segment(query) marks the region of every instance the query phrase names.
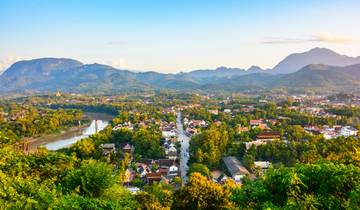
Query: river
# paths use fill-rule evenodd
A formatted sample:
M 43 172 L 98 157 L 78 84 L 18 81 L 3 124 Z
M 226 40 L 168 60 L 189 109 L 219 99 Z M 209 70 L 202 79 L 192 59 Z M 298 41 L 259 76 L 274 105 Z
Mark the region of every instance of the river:
M 43 136 L 36 139 L 30 146 L 31 149 L 37 148 L 39 146 L 43 145 L 49 150 L 56 150 L 68 147 L 80 140 L 89 136 L 95 133 L 104 129 L 109 123 L 109 122 L 113 117 L 110 115 L 99 113 L 84 113 L 91 121 L 90 125 L 85 126 L 78 128 L 74 128 L 64 131 L 59 134 L 55 134 Z

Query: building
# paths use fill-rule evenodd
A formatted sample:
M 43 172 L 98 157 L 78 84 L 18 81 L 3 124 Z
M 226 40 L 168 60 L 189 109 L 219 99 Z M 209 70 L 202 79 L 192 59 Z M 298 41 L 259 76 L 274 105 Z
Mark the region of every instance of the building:
M 158 164 L 160 168 L 169 168 L 173 165 L 175 164 L 175 160 L 169 159 L 160 159 L 157 161 L 157 165 Z
M 57 97 L 61 97 L 61 92 L 59 91 L 57 91 L 55 95 Z
M 137 167 L 137 172 L 141 178 L 145 177 L 147 173 L 151 172 L 150 167 L 149 169 L 148 165 L 140 163 L 139 163 Z
M 124 153 L 128 153 L 132 154 L 133 153 L 135 149 L 134 146 L 130 145 L 131 144 L 127 144 L 122 147 L 122 152 Z
M 175 160 L 177 159 L 178 155 L 176 151 L 175 152 L 173 151 L 169 151 L 167 155 L 166 156 L 168 159 Z
M 240 162 L 237 158 L 232 156 L 228 156 L 223 158 L 223 162 L 224 162 L 228 172 L 229 172 L 231 176 L 236 182 L 240 182 L 243 177 L 247 175 L 250 175 L 249 171 L 243 166 L 242 166 Z
M 224 109 L 224 113 L 231 113 L 231 109 Z
M 146 179 L 147 183 L 150 183 L 157 182 L 161 181 L 162 177 L 162 176 L 161 172 L 156 172 L 154 173 L 147 173 L 146 175 Z
M 276 140 L 280 140 L 280 133 L 275 131 L 266 131 L 262 132 L 256 136 L 256 140 L 259 141 L 268 142 Z
M 246 150 L 249 150 L 254 144 L 255 147 L 259 145 L 267 144 L 267 142 L 259 140 L 255 140 L 257 141 L 246 142 L 246 144 L 245 142 Z
M 166 174 L 170 177 L 173 177 L 178 176 L 179 172 L 179 170 L 177 166 L 175 165 L 171 165 L 173 166 L 170 166 L 168 170 L 168 174 Z
M 358 132 L 358 130 L 353 127 L 349 126 L 345 126 L 343 127 L 342 127 L 340 131 L 340 135 L 346 137 L 352 136 L 356 136 Z
M 238 125 L 237 128 L 237 132 L 239 133 L 248 132 L 249 131 L 249 127 L 243 127 L 240 125 Z
M 216 115 L 218 115 L 218 110 L 208 110 L 211 114 Z
M 268 169 L 270 166 L 270 162 L 268 161 L 254 161 L 254 165 L 259 168 L 263 170 L 266 169 Z
M 263 120 L 261 119 L 258 119 L 254 120 L 250 120 L 250 126 L 257 126 L 262 123 L 263 123 Z
M 172 130 L 168 131 L 162 131 L 162 137 L 167 138 L 165 139 L 170 138 L 177 137 L 178 134 L 177 134 L 176 130 Z
M 116 149 L 115 151 L 115 144 L 111 144 L 107 143 L 108 144 L 101 144 L 100 147 L 103 151 L 102 154 L 104 156 L 106 156 L 112 153 L 115 153 Z
M 127 191 L 128 190 L 133 194 L 135 194 L 141 191 L 138 187 L 127 187 Z

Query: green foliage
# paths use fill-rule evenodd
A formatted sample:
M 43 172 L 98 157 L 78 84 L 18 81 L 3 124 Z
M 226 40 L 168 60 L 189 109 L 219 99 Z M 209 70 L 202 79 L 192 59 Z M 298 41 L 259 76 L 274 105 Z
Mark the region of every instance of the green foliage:
M 146 97 L 148 104 L 142 103 L 143 96 L 129 96 L 104 104 L 99 103 L 101 96 L 91 99 L 84 95 L 83 102 L 75 105 L 57 104 L 55 99 L 33 98 L 30 102 L 39 101 L 43 103 L 65 108 L 79 108 L 83 110 L 97 110 L 108 113 L 120 114 L 114 118 L 109 126 L 102 131 L 78 142 L 71 147 L 57 152 L 52 152 L 42 148 L 25 155 L 16 143 L 21 137 L 32 136 L 74 125 L 83 112 L 71 110 L 53 110 L 32 107 L 31 103 L 25 102 L 21 105 L 9 103 L 0 107 L 0 112 L 21 113 L 23 116 L 9 120 L 0 115 L 0 209 L 358 209 L 360 197 L 360 152 L 360 141 L 355 137 L 331 139 L 327 140 L 318 135 L 310 135 L 303 130 L 302 125 L 346 124 L 350 122 L 357 122 L 357 109 L 348 107 L 330 111 L 342 116 L 337 118 L 313 116 L 293 110 L 288 107 L 295 104 L 288 98 L 278 103 L 257 103 L 257 100 L 227 100 L 226 104 L 221 97 L 205 99 L 195 94 L 180 94 L 162 93 L 158 95 Z M 130 185 L 139 187 L 143 191 L 134 195 L 121 186 L 123 173 L 141 157 L 152 158 L 160 158 L 164 156 L 163 141 L 159 127 L 162 121 L 175 121 L 174 115 L 165 112 L 170 106 L 198 103 L 201 108 L 192 108 L 184 110 L 183 115 L 193 119 L 207 120 L 208 127 L 198 127 L 199 134 L 192 137 L 190 145 L 191 164 L 189 170 L 189 182 L 181 188 L 181 177 L 175 177 L 171 182 L 174 187 L 164 183 L 148 185 L 137 174 Z M 271 161 L 274 166 L 253 180 L 245 179 L 240 188 L 228 180 L 223 186 L 209 180 L 210 173 L 209 169 L 221 168 L 221 157 L 230 155 L 235 156 L 249 169 L 257 175 L 254 165 L 255 160 Z M 252 141 L 261 130 L 257 128 L 250 128 L 249 119 L 277 119 L 278 115 L 288 117 L 274 122 L 270 121 L 266 122 L 271 129 L 278 132 L 288 141 L 277 141 L 248 150 L 245 149 L 245 142 Z M 101 155 L 100 144 L 110 142 L 115 143 L 117 148 L 125 142 L 135 146 L 135 153 L 133 157 L 119 152 L 108 159 Z M 131 122 L 133 129 L 124 128 L 114 131 L 111 126 Z M 209 109 L 223 110 L 226 108 L 232 109 L 233 113 L 210 114 Z M 236 128 L 240 125 L 251 130 L 238 133 Z M 242 111 L 243 106 L 249 104 L 255 108 L 250 111 Z M 50 125 L 51 130 L 41 130 Z M 154 164 L 152 170 L 158 169 Z
M 144 191 L 150 195 L 152 196 L 151 200 L 155 201 L 155 203 L 159 203 L 162 207 L 169 208 L 172 206 L 173 200 L 173 187 L 170 185 L 162 183 L 156 183 L 151 185 L 145 186 Z
M 30 105 L 26 104 L 19 105 L 14 103 L 5 104 L 0 104 L 0 107 L 3 106 L 2 110 L 3 109 L 8 112 L 8 120 L 4 121 L 0 120 L 0 130 L 8 136 L 13 138 L 17 140 L 23 137 L 33 137 L 42 134 L 47 133 L 53 133 L 65 128 L 72 127 L 70 126 L 78 125 L 78 121 L 81 120 L 83 114 L 81 111 L 72 109 L 68 110 L 58 109 L 60 110 L 55 110 L 40 108 L 36 108 Z
M 262 209 L 271 204 L 277 208 L 294 209 L 342 209 L 349 208 L 349 205 L 354 205 L 358 191 L 357 190 L 360 185 L 360 169 L 352 165 L 347 165 L 327 163 L 314 165 L 310 164 L 302 165 L 298 165 L 294 168 L 290 168 L 270 169 L 263 178 L 258 180 L 245 182 L 241 189 L 236 189 L 232 196 L 232 200 L 241 208 L 247 208 Z
M 132 142 L 135 147 L 135 153 L 144 155 L 143 156 L 143 157 L 148 158 L 160 158 L 164 156 L 165 154 L 163 147 L 161 147 L 161 141 L 160 143 L 161 135 L 153 130 L 154 131 L 151 131 L 147 129 L 141 128 L 134 134 L 133 138 L 133 142 Z
M 340 137 L 336 139 L 332 139 L 326 140 L 322 138 L 318 137 L 312 137 L 307 141 L 293 142 L 289 143 L 279 142 L 274 142 L 264 145 L 260 145 L 254 150 L 254 154 L 257 159 L 264 160 L 268 160 L 274 163 L 280 163 L 284 164 L 288 166 L 293 166 L 297 163 L 314 163 L 319 162 L 323 160 L 339 163 L 349 164 L 353 164 L 359 167 L 360 153 L 358 152 L 360 149 L 360 142 L 356 139 L 352 137 L 346 138 Z
M 66 191 L 74 191 L 78 192 L 82 195 L 93 197 L 97 197 L 101 195 L 105 189 L 109 188 L 114 184 L 115 180 L 113 170 L 111 166 L 105 163 L 101 162 L 97 162 L 93 160 L 87 160 L 89 161 L 84 161 L 81 165 L 79 169 L 75 169 L 68 174 L 65 178 L 64 187 Z
M 206 165 L 199 163 L 194 163 L 190 165 L 188 172 L 189 175 L 191 175 L 191 174 L 196 172 L 201 174 L 202 175 L 208 177 L 210 176 L 210 172 Z
M 213 126 L 201 133 L 193 137 L 190 142 L 191 157 L 193 161 L 206 164 L 210 169 L 215 168 L 219 166 L 222 155 L 225 153 L 227 145 L 228 145 L 229 137 L 227 130 L 224 126 Z
M 189 181 L 185 187 L 179 189 L 175 194 L 174 200 L 173 209 L 234 209 L 231 203 L 229 200 L 230 196 L 230 192 L 220 185 L 216 184 L 209 180 L 205 177 L 198 173 L 194 173 L 189 177 Z

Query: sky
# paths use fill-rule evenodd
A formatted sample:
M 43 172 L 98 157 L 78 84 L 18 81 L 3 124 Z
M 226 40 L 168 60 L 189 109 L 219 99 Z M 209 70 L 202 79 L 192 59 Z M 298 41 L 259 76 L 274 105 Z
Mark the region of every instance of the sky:
M 360 0 L 293 0 L 289 1 L 277 0 L 110 0 L 0 0 L 0 71 L 18 60 L 46 57 L 62 57 L 76 59 L 84 63 L 99 63 L 111 65 L 118 68 L 142 71 L 147 70 L 162 72 L 177 72 L 198 69 L 211 69 L 221 66 L 245 68 L 255 65 L 265 68 L 271 68 L 288 55 L 295 52 L 303 52 L 315 47 L 325 47 L 350 56 L 360 56 Z

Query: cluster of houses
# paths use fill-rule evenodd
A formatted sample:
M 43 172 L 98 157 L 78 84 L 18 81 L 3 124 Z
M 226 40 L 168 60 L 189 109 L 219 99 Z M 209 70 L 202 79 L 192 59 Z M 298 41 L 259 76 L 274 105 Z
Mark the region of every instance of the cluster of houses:
M 113 129 L 114 131 L 119 130 L 125 128 L 131 131 L 134 129 L 134 125 L 129 121 L 127 122 L 125 122 L 117 125 L 113 127 Z
M 198 129 L 202 127 L 207 127 L 208 125 L 208 123 L 206 121 L 202 120 L 197 120 L 185 118 L 184 117 L 183 122 L 186 128 L 185 131 L 188 136 L 191 136 L 198 133 L 199 131 Z
M 169 122 L 171 123 L 166 122 L 162 122 L 160 126 L 160 129 L 162 133 L 162 137 L 166 140 L 165 141 L 163 145 L 166 157 L 167 158 L 173 160 L 177 160 L 178 156 L 178 151 L 175 145 L 178 139 L 178 133 L 176 127 L 176 123 L 174 122 Z
M 179 167 L 176 161 L 177 157 L 177 154 L 174 154 L 173 157 L 168 154 L 169 158 L 153 160 L 154 159 L 141 159 L 131 164 L 134 167 L 130 167 L 125 171 L 124 178 L 124 184 L 133 190 L 138 191 L 135 189 L 131 188 L 131 183 L 134 179 L 138 177 L 145 183 L 150 184 L 154 182 L 160 182 L 171 183 L 172 179 L 180 175 Z M 110 156 L 110 154 L 116 154 L 117 152 L 115 144 L 108 143 L 106 144 L 101 144 L 100 147 L 102 150 L 102 156 Z M 120 146 L 122 154 L 129 153 L 133 162 L 133 158 L 134 147 L 128 144 L 124 144 Z
M 316 135 L 320 135 L 321 134 L 323 135 L 325 139 L 329 139 L 336 138 L 341 136 L 346 137 L 355 136 L 358 134 L 358 130 L 355 128 L 351 126 L 347 126 L 335 125 L 331 127 L 327 125 L 321 127 L 317 126 L 305 126 L 304 129 L 306 131 L 309 133 Z
M 102 144 L 101 147 L 103 156 L 110 156 L 111 153 L 115 154 L 120 151 L 115 150 L 117 146 L 123 155 L 126 153 L 130 154 L 131 160 L 130 167 L 125 171 L 124 178 L 124 183 L 131 192 L 136 192 L 140 189 L 132 186 L 132 182 L 136 179 L 141 179 L 145 183 L 149 184 L 155 182 L 160 182 L 171 183 L 175 177 L 180 176 L 180 173 L 178 161 L 178 147 L 177 149 L 178 133 L 175 122 L 168 122 L 164 120 L 156 121 L 150 119 L 149 121 L 136 123 L 124 122 L 113 127 L 113 130 L 117 130 L 126 128 L 132 131 L 142 126 L 146 127 L 149 123 L 151 121 L 158 125 L 162 135 L 163 142 L 162 146 L 165 152 L 165 156 L 161 159 L 141 159 L 135 161 L 133 157 L 134 147 L 127 143 L 119 145 L 111 144 Z M 174 113 L 174 109 L 169 108 L 163 111 L 169 114 L 169 112 Z
M 160 159 L 156 160 L 148 159 L 142 159 L 136 163 L 135 164 L 135 171 L 132 171 L 138 174 L 141 179 L 147 183 L 160 182 L 170 183 L 173 178 L 180 175 L 180 172 L 175 160 L 167 159 Z M 127 180 L 129 184 L 131 180 Z M 128 169 L 129 172 L 132 169 Z

